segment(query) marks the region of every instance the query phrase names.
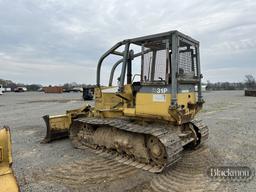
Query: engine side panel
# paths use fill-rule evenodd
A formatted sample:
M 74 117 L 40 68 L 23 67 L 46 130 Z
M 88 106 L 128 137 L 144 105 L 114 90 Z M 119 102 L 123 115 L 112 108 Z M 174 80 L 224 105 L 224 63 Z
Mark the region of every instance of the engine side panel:
M 146 114 L 150 115 L 161 116 L 164 118 L 170 118 L 169 110 L 171 99 L 171 94 L 159 93 L 144 93 L 138 92 L 136 98 L 136 114 L 139 115 L 143 115 L 145 116 Z M 188 107 L 188 102 L 194 104 L 196 103 L 196 97 L 194 92 L 188 92 L 186 93 L 179 93 L 177 96 L 178 101 L 178 105 L 183 106 L 185 111 L 185 113 L 195 113 L 195 111 L 191 111 Z

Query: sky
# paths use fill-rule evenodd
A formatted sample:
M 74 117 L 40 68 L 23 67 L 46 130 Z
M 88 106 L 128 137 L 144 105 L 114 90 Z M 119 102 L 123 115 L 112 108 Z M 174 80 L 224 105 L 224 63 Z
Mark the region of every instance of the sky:
M 94 84 L 96 77 L 96 68 L 99 57 L 115 43 L 124 39 L 173 30 L 178 30 L 200 41 L 201 67 L 205 82 L 208 80 L 212 82 L 225 81 L 237 82 L 243 81 L 246 74 L 256 75 L 256 0 L 228 0 L 224 1 L 214 0 L 185 0 L 131 0 L 127 1 L 117 0 L 20 0 L 0 0 L 0 78 L 11 80 L 18 83 L 34 83 L 46 85 L 56 85 L 71 82 Z M 111 64 L 105 67 L 102 76 L 102 81 L 106 84 Z

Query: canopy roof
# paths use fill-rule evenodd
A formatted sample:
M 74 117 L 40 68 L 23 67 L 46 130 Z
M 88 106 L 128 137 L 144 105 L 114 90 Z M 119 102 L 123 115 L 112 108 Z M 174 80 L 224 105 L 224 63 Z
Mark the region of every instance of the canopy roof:
M 176 30 L 172 30 L 174 31 L 169 31 L 167 32 L 150 35 L 140 37 L 129 39 L 124 40 L 124 43 L 127 42 L 133 43 L 140 46 L 144 44 L 145 47 L 150 48 L 160 48 L 165 47 L 163 40 L 169 39 L 172 40 L 172 36 L 173 34 L 177 34 L 180 39 L 180 46 L 186 46 L 195 45 L 199 45 L 199 42 L 196 40 Z M 171 45 L 171 40 L 170 43 Z

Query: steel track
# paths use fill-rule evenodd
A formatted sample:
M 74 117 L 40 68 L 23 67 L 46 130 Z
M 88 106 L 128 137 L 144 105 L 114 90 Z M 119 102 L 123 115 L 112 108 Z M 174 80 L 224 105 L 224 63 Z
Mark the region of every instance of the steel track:
M 87 117 L 73 120 L 76 122 L 85 124 L 101 126 L 103 125 L 107 127 L 114 127 L 125 131 L 150 135 L 157 137 L 165 147 L 166 152 L 167 156 L 167 160 L 165 164 L 161 167 L 154 165 L 142 163 L 135 160 L 126 156 L 121 155 L 116 152 L 115 158 L 118 162 L 138 168 L 151 172 L 156 173 L 162 172 L 164 168 L 168 167 L 177 161 L 181 158 L 181 152 L 183 149 L 182 144 L 180 139 L 174 131 L 167 130 L 165 126 L 158 125 L 157 127 L 149 125 L 147 126 L 142 126 L 124 119 L 102 119 L 89 117 Z M 97 153 L 110 153 L 112 157 L 114 152 L 103 151 L 101 150 Z
M 157 137 L 165 147 L 166 152 L 167 156 L 167 160 L 165 164 L 161 167 L 151 164 L 147 164 L 139 162 L 132 158 L 126 155 L 120 154 L 117 152 L 99 149 L 95 151 L 98 154 L 103 154 L 107 155 L 111 158 L 121 163 L 145 170 L 150 172 L 157 173 L 162 172 L 166 168 L 178 161 L 181 157 L 181 153 L 183 149 L 182 142 L 178 136 L 175 129 L 171 129 L 170 126 L 164 125 L 158 125 L 157 127 L 153 125 L 149 125 L 143 126 L 125 119 L 112 118 L 110 119 L 104 119 L 89 117 L 85 117 L 83 118 L 78 118 L 73 121 L 77 123 L 86 125 L 86 124 L 99 126 L 114 127 L 125 131 L 150 135 Z M 201 135 L 202 143 L 208 138 L 208 127 L 202 124 L 202 121 L 198 120 L 191 121 L 198 129 Z M 83 148 L 87 146 L 81 145 L 75 145 L 79 148 Z

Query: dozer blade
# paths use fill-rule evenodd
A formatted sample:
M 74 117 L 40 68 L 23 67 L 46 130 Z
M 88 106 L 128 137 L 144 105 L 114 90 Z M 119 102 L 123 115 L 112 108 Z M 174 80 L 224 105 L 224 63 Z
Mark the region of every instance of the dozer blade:
M 46 136 L 45 137 L 41 143 L 48 143 L 54 140 L 56 140 L 66 138 L 69 136 L 69 132 L 70 126 L 72 122 L 75 118 L 87 116 L 89 112 L 91 107 L 89 105 L 85 105 L 81 107 L 81 108 L 69 110 L 66 111 L 66 114 L 51 116 L 47 115 L 43 116 L 43 118 L 46 124 L 47 130 Z
M 54 140 L 60 139 L 68 137 L 69 133 L 69 129 L 71 122 L 71 116 L 69 115 L 65 114 L 63 115 L 51 116 L 47 115 L 43 116 L 43 118 L 46 124 L 47 130 L 46 136 L 42 142 L 43 143 L 48 143 Z
M 0 129 L 0 190 L 3 191 L 14 192 L 18 192 L 20 191 L 19 188 L 17 181 L 13 173 L 12 166 L 12 159 L 11 144 L 11 140 L 10 131 L 8 127 L 5 127 Z

